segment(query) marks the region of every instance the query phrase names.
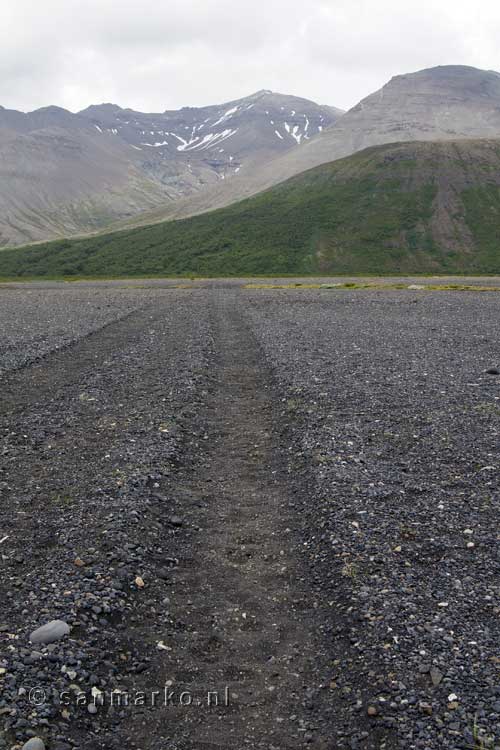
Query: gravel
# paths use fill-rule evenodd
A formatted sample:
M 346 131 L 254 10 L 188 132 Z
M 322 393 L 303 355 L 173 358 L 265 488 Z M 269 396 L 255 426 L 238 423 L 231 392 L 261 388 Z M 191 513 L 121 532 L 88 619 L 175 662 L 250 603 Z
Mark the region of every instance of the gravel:
M 0 335 L 0 373 L 20 367 L 35 361 L 52 351 L 62 349 L 109 324 L 126 316 L 147 304 L 151 292 L 146 289 L 124 288 L 80 288 L 71 284 L 60 284 L 48 289 L 36 285 L 25 288 L 0 286 L 0 317 L 2 324 Z
M 97 735 L 107 723 L 111 734 L 121 716 L 94 711 L 92 689 L 111 691 L 123 686 L 124 676 L 141 673 L 156 650 L 156 644 L 134 644 L 130 639 L 135 623 L 158 618 L 159 596 L 165 597 L 156 570 L 169 556 L 170 519 L 178 516 L 177 498 L 158 495 L 161 480 L 173 472 L 182 450 L 182 416 L 196 407 L 206 361 L 207 327 L 201 312 L 193 318 L 190 297 L 177 290 L 148 290 L 146 300 L 133 290 L 117 301 L 114 288 L 101 294 L 113 304 L 105 319 L 115 321 L 97 336 L 86 336 L 89 329 L 105 321 L 92 307 L 102 302 L 93 289 L 79 290 L 72 296 L 50 288 L 38 300 L 40 317 L 48 320 L 44 354 L 61 339 L 55 320 L 71 314 L 76 302 L 82 307 L 79 322 L 71 335 L 78 339 L 69 351 L 56 352 L 32 366 L 4 373 L 2 384 L 5 398 L 0 415 L 0 538 L 7 537 L 0 549 L 2 556 L 0 635 L 0 749 L 40 736 L 50 749 L 67 744 L 88 749 L 98 747 Z M 38 356 L 38 347 L 21 326 L 14 361 L 26 363 Z M 3 328 L 3 337 L 15 342 L 22 305 L 17 303 L 17 312 Z M 132 318 L 116 319 L 141 304 Z M 10 354 L 3 358 L 4 370 L 12 367 Z M 82 693 L 88 702 L 77 705 L 75 695 Z M 140 578 L 145 588 L 135 585 Z
M 376 706 L 375 726 L 391 729 L 401 748 L 455 748 L 500 746 L 499 686 L 500 598 L 500 561 L 498 541 L 500 381 L 487 365 L 498 360 L 500 300 L 499 294 L 477 294 L 389 292 L 326 292 L 300 291 L 247 293 L 252 323 L 282 390 L 282 416 L 288 422 L 289 471 L 310 481 L 308 495 L 298 495 L 303 520 L 301 549 L 321 597 L 331 603 L 337 617 L 328 630 L 335 641 L 332 680 L 346 702 L 340 725 L 333 729 L 340 742 L 364 742 L 353 724 L 353 713 L 362 705 Z
M 56 750 L 134 747 L 122 729 L 131 720 L 124 710 L 106 711 L 98 704 L 100 692 L 125 688 L 150 670 L 187 623 L 169 621 L 169 581 L 184 567 L 197 543 L 211 544 L 210 529 L 193 530 L 185 505 L 190 488 L 176 486 L 177 472 L 216 440 L 199 418 L 210 392 L 217 388 L 217 339 L 210 313 L 217 295 L 235 295 L 230 312 L 250 322 L 265 364 L 271 368 L 282 459 L 293 487 L 286 538 L 277 540 L 298 562 L 313 601 L 314 632 L 302 634 L 319 642 L 316 685 L 303 685 L 308 722 L 297 712 L 281 719 L 299 728 L 301 746 L 324 748 L 485 749 L 500 748 L 498 476 L 499 452 L 500 380 L 498 374 L 500 296 L 494 293 L 402 291 L 240 290 L 233 281 L 212 290 L 107 285 L 0 287 L 2 403 L 0 410 L 0 601 L 0 749 Z M 56 620 L 66 625 L 64 637 L 50 642 L 35 635 Z M 146 735 L 141 748 L 167 747 L 168 739 Z M 203 569 L 199 591 L 185 591 L 186 607 L 203 594 Z M 201 605 L 199 631 L 203 634 L 210 616 Z M 319 730 L 331 744 L 314 744 Z M 73 700 L 78 691 L 88 698 L 81 706 Z

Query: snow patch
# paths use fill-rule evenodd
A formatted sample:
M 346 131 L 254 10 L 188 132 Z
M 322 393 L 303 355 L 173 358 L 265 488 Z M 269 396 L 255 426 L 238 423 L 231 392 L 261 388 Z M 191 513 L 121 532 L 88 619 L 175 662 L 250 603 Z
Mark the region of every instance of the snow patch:
M 217 121 L 213 123 L 213 127 L 217 126 L 217 125 L 221 124 L 232 117 L 239 109 L 239 105 L 234 107 L 226 111 Z
M 293 138 L 294 138 L 298 145 L 300 145 L 302 137 L 302 133 L 299 133 L 299 125 L 295 125 L 291 134 Z
M 237 128 L 233 130 L 227 129 L 218 133 L 210 133 L 206 135 L 200 140 L 198 136 L 193 136 L 189 142 L 174 134 L 172 134 L 182 142 L 180 146 L 176 146 L 178 151 L 182 151 L 205 150 L 214 146 L 218 146 L 224 141 L 236 134 L 238 130 Z
M 141 143 L 141 145 L 155 148 L 168 145 L 168 142 L 166 141 L 162 141 L 164 142 L 146 143 Z

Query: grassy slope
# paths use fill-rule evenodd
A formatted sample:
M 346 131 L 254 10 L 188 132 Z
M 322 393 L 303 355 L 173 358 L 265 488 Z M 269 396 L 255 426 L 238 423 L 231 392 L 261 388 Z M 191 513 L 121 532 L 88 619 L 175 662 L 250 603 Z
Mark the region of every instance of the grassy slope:
M 0 276 L 122 275 L 189 274 L 212 275 L 435 272 L 454 273 L 500 273 L 500 145 L 499 141 L 462 141 L 454 143 L 410 143 L 376 147 L 309 171 L 255 197 L 214 212 L 181 221 L 170 222 L 85 239 L 54 242 L 0 252 Z

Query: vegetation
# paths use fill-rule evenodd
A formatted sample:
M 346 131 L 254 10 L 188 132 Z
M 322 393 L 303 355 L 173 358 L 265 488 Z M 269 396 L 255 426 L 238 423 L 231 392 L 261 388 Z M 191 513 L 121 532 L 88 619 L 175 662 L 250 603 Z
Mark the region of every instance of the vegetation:
M 54 241 L 0 252 L 0 276 L 8 277 L 196 275 L 209 276 L 293 274 L 476 273 L 500 273 L 500 152 L 496 141 L 466 141 L 454 143 L 412 143 L 375 147 L 304 173 L 272 189 L 232 206 L 196 217 L 80 239 Z

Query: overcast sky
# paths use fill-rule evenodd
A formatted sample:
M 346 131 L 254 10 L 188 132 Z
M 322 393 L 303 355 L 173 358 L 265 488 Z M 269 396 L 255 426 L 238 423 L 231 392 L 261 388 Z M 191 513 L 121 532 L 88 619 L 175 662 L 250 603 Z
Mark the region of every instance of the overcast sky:
M 346 109 L 385 83 L 392 75 L 441 64 L 461 63 L 500 71 L 500 3 L 492 0 L 371 0 L 161 0 L 155 3 L 129 0 L 0 0 L 0 105 L 25 111 L 53 103 L 75 111 L 93 103 L 108 101 L 144 111 L 158 111 L 190 105 L 195 106 L 228 101 L 264 88 L 302 96 Z

